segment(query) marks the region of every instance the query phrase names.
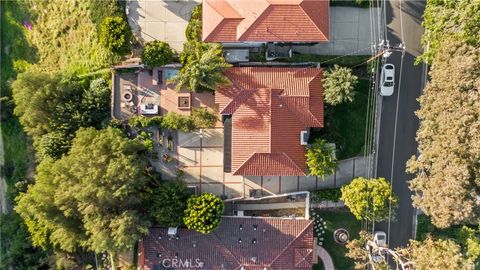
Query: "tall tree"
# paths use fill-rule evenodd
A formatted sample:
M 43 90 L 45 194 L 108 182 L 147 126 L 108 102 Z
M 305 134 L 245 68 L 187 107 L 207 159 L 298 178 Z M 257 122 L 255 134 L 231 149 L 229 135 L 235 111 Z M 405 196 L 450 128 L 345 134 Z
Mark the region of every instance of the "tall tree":
M 37 168 L 36 182 L 28 188 L 27 193 L 21 193 L 18 198 L 18 204 L 15 209 L 25 221 L 32 238 L 33 244 L 45 248 L 51 246 L 71 253 L 81 247 L 97 252 L 108 251 L 112 254 L 132 247 L 139 238 L 148 232 L 149 224 L 143 200 L 139 193 L 144 187 L 148 180 L 144 173 L 146 162 L 137 155 L 138 151 L 144 150 L 142 146 L 134 141 L 124 138 L 120 130 L 111 128 L 99 131 L 92 128 L 79 130 L 68 154 L 55 161 L 48 159 L 41 162 Z
M 451 39 L 477 47 L 480 45 L 480 16 L 478 16 L 480 9 L 480 1 L 476 0 L 428 0 L 426 6 L 423 19 L 423 25 L 425 29 L 422 39 L 422 44 L 429 48 L 419 59 L 431 64 L 436 55 L 443 47 L 442 42 L 446 39 Z
M 337 162 L 334 148 L 329 145 L 326 140 L 319 138 L 307 147 L 306 155 L 306 159 L 307 165 L 309 169 L 309 174 L 324 177 L 330 175 L 334 173 L 337 165 Z
M 373 221 L 381 221 L 389 218 L 389 213 L 393 214 L 395 209 L 398 205 L 398 199 L 391 189 L 390 184 L 383 178 L 378 178 L 366 179 L 362 177 L 359 177 L 352 180 L 352 182 L 342 187 L 341 190 L 342 194 L 341 199 L 350 210 L 355 217 L 359 220 L 363 218 Z
M 207 44 L 199 42 L 192 42 L 193 45 L 188 55 L 183 57 L 185 62 L 183 67 L 177 75 L 171 79 L 171 82 L 177 83 L 176 88 L 177 91 L 186 88 L 192 92 L 197 91 L 206 90 L 215 91 L 217 85 L 230 83 L 223 73 L 225 69 L 231 66 L 231 65 L 227 63 L 223 57 L 222 53 L 221 45 L 216 43 L 212 44 Z
M 184 212 L 187 205 L 187 201 L 190 196 L 183 182 L 181 181 L 173 181 L 167 182 L 161 184 L 160 188 L 156 189 L 154 188 L 150 197 L 152 201 L 151 206 L 151 214 L 157 225 L 168 227 L 175 227 L 181 225 L 183 221 Z
M 334 106 L 346 102 L 352 102 L 354 97 L 354 89 L 358 82 L 358 77 L 352 73 L 352 69 L 345 67 L 341 67 L 335 64 L 334 67 L 324 72 L 324 79 L 323 77 L 322 82 L 324 89 L 324 94 L 325 102 L 329 104 Z
M 460 246 L 452 240 L 435 240 L 429 237 L 423 241 L 417 241 L 411 240 L 407 247 L 398 249 L 397 252 L 404 256 L 413 263 L 415 270 L 429 270 L 433 269 L 454 270 L 462 269 L 465 270 L 473 270 L 474 268 L 473 262 L 468 258 L 463 255 Z
M 185 210 L 184 222 L 188 229 L 192 229 L 202 233 L 209 233 L 216 229 L 220 224 L 224 208 L 224 204 L 222 200 L 213 194 L 209 193 L 203 193 L 199 196 L 193 196 L 188 199 L 187 203 L 187 207 Z
M 421 208 L 423 212 L 432 217 L 432 223 L 438 227 L 445 228 L 451 225 L 466 222 L 480 222 L 480 163 L 480 91 L 480 49 L 451 40 L 445 40 L 435 58 L 430 72 L 431 80 L 424 89 L 424 93 L 420 98 L 420 108 L 416 113 L 421 122 L 416 139 L 418 143 L 419 156 L 411 158 L 407 164 L 408 172 L 416 174 L 410 184 L 410 188 L 414 193 L 413 202 L 415 206 Z

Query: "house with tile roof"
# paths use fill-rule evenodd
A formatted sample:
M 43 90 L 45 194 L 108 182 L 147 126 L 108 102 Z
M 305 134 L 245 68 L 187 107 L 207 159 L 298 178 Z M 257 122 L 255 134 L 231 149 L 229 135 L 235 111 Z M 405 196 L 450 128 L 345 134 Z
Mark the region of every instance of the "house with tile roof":
M 208 42 L 327 42 L 329 39 L 329 1 L 321 0 L 203 0 L 203 41 Z
M 149 233 L 139 244 L 139 261 L 140 269 L 145 270 L 176 269 L 183 270 L 189 269 L 230 270 L 310 270 L 317 259 L 313 255 L 314 244 L 313 229 L 313 221 L 304 219 L 269 218 L 251 217 L 223 217 L 221 224 L 216 230 L 208 234 L 203 234 L 190 230 L 179 228 L 175 230 L 164 228 L 151 228 Z
M 306 159 L 306 153 L 307 135 L 311 127 L 323 128 L 323 91 L 321 81 L 323 73 L 321 69 L 312 67 L 231 67 L 225 73 L 232 84 L 218 87 L 215 96 L 215 101 L 224 120 L 225 145 L 224 170 L 234 175 L 251 176 L 303 176 L 307 174 Z

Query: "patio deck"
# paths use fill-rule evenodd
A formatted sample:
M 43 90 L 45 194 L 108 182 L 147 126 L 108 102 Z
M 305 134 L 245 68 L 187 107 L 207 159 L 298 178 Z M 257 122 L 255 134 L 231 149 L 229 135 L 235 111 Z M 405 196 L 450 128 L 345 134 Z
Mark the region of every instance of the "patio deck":
M 185 89 L 177 92 L 174 85 L 167 83 L 169 79 L 179 71 L 179 65 L 169 65 L 164 67 L 151 69 L 140 69 L 136 72 L 126 73 L 114 72 L 113 76 L 112 107 L 112 116 L 117 119 L 126 120 L 137 115 L 142 115 L 140 108 L 141 105 L 152 104 L 158 106 L 158 114 L 149 114 L 144 116 L 164 115 L 169 112 L 174 112 L 183 115 L 190 115 L 192 108 L 206 107 L 216 111 L 214 98 L 214 94 L 210 92 L 193 93 Z M 126 99 L 125 94 L 129 92 L 133 95 L 132 100 Z

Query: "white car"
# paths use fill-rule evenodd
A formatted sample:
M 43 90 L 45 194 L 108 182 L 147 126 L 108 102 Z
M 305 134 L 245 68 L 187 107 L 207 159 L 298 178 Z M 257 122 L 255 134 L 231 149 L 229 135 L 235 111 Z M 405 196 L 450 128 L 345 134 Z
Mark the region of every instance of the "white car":
M 386 240 L 386 233 L 382 231 L 378 231 L 374 233 L 374 242 L 377 246 L 382 247 L 387 247 Z
M 393 94 L 394 90 L 395 70 L 395 66 L 392 64 L 385 64 L 382 68 L 381 72 L 380 85 L 380 95 L 385 96 L 390 96 Z

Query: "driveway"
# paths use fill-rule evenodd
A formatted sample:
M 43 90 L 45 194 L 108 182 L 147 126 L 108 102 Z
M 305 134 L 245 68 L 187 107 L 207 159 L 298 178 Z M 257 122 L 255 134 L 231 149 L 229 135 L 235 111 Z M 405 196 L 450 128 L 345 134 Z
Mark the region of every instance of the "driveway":
M 127 15 L 130 26 L 135 36 L 142 42 L 146 42 L 154 40 L 166 41 L 171 47 L 178 51 L 182 50 L 185 39 L 184 33 L 193 8 L 201 2 L 201 0 L 127 0 Z
M 370 9 L 366 8 L 344 7 L 330 7 L 330 41 L 327 43 L 320 43 L 313 46 L 293 46 L 292 50 L 305 54 L 332 55 L 370 55 L 372 45 L 370 40 L 371 36 L 371 31 L 370 20 L 371 14 L 377 14 L 378 8 L 374 8 Z
M 229 198 L 248 197 L 252 189 L 259 190 L 261 194 L 265 196 L 275 194 L 280 194 L 289 192 L 315 190 L 320 188 L 329 187 L 337 187 L 350 182 L 354 177 L 366 175 L 366 169 L 367 163 L 365 157 L 359 157 L 340 161 L 337 171 L 332 175 L 324 179 L 313 176 L 238 176 L 223 172 L 223 154 L 224 150 L 223 145 L 223 128 L 219 127 L 214 129 L 209 129 L 198 132 L 187 133 L 179 132 L 177 134 L 178 145 L 177 150 L 177 166 L 184 172 L 184 176 L 183 180 L 190 186 L 195 186 L 198 192 L 209 192 L 219 195 L 223 195 Z

